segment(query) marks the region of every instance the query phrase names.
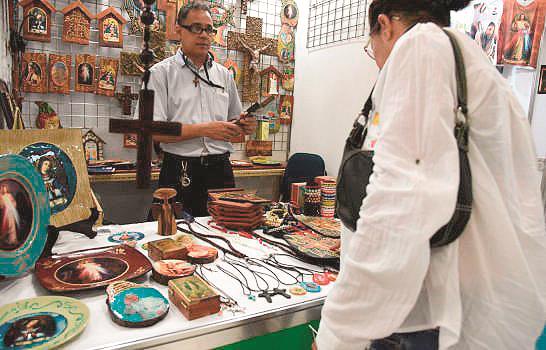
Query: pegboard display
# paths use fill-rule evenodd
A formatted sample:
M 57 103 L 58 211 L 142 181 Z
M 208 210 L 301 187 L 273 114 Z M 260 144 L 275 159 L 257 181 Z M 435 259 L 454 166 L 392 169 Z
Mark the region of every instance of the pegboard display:
M 367 0 L 311 0 L 309 8 L 309 21 L 307 37 L 307 48 L 313 48 L 366 36 L 365 31 L 367 16 Z
M 72 73 L 70 79 L 70 93 L 66 95 L 51 93 L 23 93 L 24 100 L 22 108 L 23 118 L 27 128 L 34 128 L 38 110 L 37 101 L 47 101 L 60 117 L 63 127 L 91 129 L 106 141 L 105 150 L 105 158 L 135 159 L 137 153 L 132 149 L 123 148 L 123 135 L 108 133 L 109 118 L 132 118 L 122 115 L 121 105 L 116 98 L 75 91 L 75 54 L 89 54 L 97 57 L 97 66 L 99 56 L 120 59 L 121 51 L 140 53 L 142 42 L 142 34 L 131 34 L 130 22 L 123 26 L 123 48 L 99 47 L 98 21 L 94 19 L 91 22 L 89 45 L 70 44 L 62 41 L 63 17 L 61 10 L 72 2 L 64 0 L 49 0 L 58 12 L 52 14 L 51 42 L 28 41 L 26 52 L 33 52 L 72 56 Z M 228 24 L 221 34 L 226 43 L 229 31 L 244 32 L 246 28 L 246 16 L 261 18 L 263 22 L 262 37 L 276 39 L 281 29 L 280 13 L 282 6 L 281 0 L 261 0 L 247 1 L 247 13 L 241 13 L 241 1 L 227 0 L 215 2 L 229 9 L 234 7 L 232 25 Z M 286 160 L 289 151 L 290 133 L 290 125 L 281 125 L 276 133 L 271 133 L 268 140 L 273 142 L 273 159 Z M 90 0 L 82 2 L 92 14 L 96 15 L 111 6 L 129 20 L 129 15 L 124 9 L 124 2 L 137 0 Z M 212 48 L 220 65 L 228 59 L 234 60 L 242 70 L 244 54 L 240 51 L 231 50 L 214 43 Z M 117 79 L 116 91 L 120 93 L 124 85 L 130 86 L 133 93 L 137 93 L 140 88 L 140 77 L 123 75 L 120 68 Z M 260 55 L 259 70 L 272 66 L 282 72 L 285 67 L 275 56 Z M 268 111 L 278 115 L 280 95 L 275 95 L 273 101 L 257 113 L 266 115 Z M 232 158 L 237 159 L 245 158 L 245 143 L 235 143 L 233 147 L 236 151 Z M 15 15 L 17 29 L 23 19 L 23 9 L 14 2 L 16 10 Z M 173 41 L 167 41 L 167 52 L 175 52 L 177 43 Z M 279 94 L 290 95 L 293 93 L 279 88 Z M 242 95 L 242 79 L 238 85 L 240 97 Z M 137 101 L 133 101 L 131 107 L 133 115 Z M 251 103 L 243 103 L 243 108 L 247 108 Z M 294 68 L 294 61 L 288 65 Z

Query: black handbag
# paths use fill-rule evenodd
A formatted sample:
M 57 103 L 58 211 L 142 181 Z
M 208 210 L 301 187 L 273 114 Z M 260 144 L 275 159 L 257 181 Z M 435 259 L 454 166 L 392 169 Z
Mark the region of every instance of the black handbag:
M 361 149 L 366 137 L 369 114 L 372 108 L 371 94 L 354 124 L 350 135 L 346 142 L 338 177 L 336 201 L 336 213 L 346 227 L 355 231 L 361 205 L 366 195 L 366 188 L 369 183 L 369 179 L 373 171 L 374 164 L 373 160 L 374 152 Z M 468 123 L 467 92 L 467 85 L 464 62 L 461 50 L 453 34 L 444 30 L 450 40 L 454 52 L 456 69 L 458 108 L 457 106 L 454 134 L 458 145 L 460 180 L 455 211 L 448 223 L 438 230 L 430 240 L 430 246 L 434 248 L 448 245 L 454 241 L 461 235 L 469 220 L 472 208 L 472 180 L 470 167 L 468 159 L 468 136 L 469 128 Z M 364 125 L 358 120 L 365 119 Z

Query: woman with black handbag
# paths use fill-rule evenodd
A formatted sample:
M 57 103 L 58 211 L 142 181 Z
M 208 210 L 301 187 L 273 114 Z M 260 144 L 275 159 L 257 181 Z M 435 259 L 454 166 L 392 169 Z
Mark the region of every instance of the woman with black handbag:
M 369 8 L 370 44 L 365 48 L 381 70 L 373 94 L 355 123 L 346 145 L 338 181 L 338 214 L 343 223 L 340 274 L 325 303 L 315 346 L 320 350 L 333 349 L 472 349 L 532 349 L 546 321 L 546 240 L 535 153 L 527 118 L 508 84 L 475 43 L 463 34 L 441 28 L 449 25 L 450 11 L 463 9 L 471 1 L 453 0 L 373 0 Z

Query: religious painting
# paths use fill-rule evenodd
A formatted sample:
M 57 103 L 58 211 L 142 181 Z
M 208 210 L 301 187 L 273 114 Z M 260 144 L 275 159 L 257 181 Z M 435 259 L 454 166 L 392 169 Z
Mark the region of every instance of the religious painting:
M 94 92 L 96 88 L 95 87 L 95 70 L 96 58 L 94 55 L 84 54 L 77 54 L 75 68 L 76 72 L 75 81 L 75 91 L 84 92 Z
M 294 60 L 295 46 L 295 34 L 292 28 L 286 24 L 282 24 L 278 37 L 277 44 L 277 56 L 281 62 L 286 63 Z
M 22 89 L 24 92 L 47 93 L 47 79 L 46 62 L 47 58 L 45 53 L 37 53 L 25 52 L 23 54 L 22 75 L 23 85 Z
M 546 65 L 542 65 L 540 71 L 540 75 L 538 91 L 537 93 L 540 94 L 546 94 Z
M 265 69 L 260 72 L 260 78 L 261 82 L 260 87 L 260 97 L 266 97 L 279 94 L 280 86 L 280 82 L 282 78 L 282 74 L 273 66 L 269 66 L 269 67 Z
M 113 282 L 137 278 L 149 272 L 152 268 L 150 261 L 136 249 L 126 245 L 119 245 L 115 247 L 95 248 L 80 252 L 76 254 L 69 253 L 56 255 L 41 259 L 36 264 L 35 273 L 41 285 L 48 290 L 56 292 L 65 291 L 72 291 L 104 287 Z
M 241 72 L 237 63 L 233 60 L 229 58 L 224 63 L 224 67 L 226 67 L 231 74 L 236 84 L 238 85 L 241 77 Z
M 5 334 L 0 327 L 0 333 L 4 334 L 2 343 L 8 348 L 31 348 L 46 344 L 49 339 L 57 336 L 63 332 L 67 326 L 67 321 L 65 317 L 56 313 L 34 313 L 13 320 L 1 328 L 6 327 Z
M 123 147 L 126 148 L 137 148 L 137 135 L 135 134 L 124 134 L 123 141 Z
M 281 10 L 281 22 L 282 24 L 286 24 L 293 28 L 295 28 L 296 27 L 298 23 L 299 13 L 296 2 L 293 0 L 286 0 L 288 1 L 283 1 L 283 4 Z
M 27 40 L 46 42 L 50 42 L 51 38 L 51 19 L 56 10 L 52 4 L 47 0 L 24 0 L 18 3 L 23 7 L 23 18 L 27 19 L 23 24 L 23 38 Z
M 97 135 L 92 130 L 88 130 L 83 136 L 82 141 L 83 141 L 83 145 L 85 152 L 85 157 L 87 162 L 99 160 L 104 160 L 104 146 L 105 142 Z
M 83 149 L 81 131 L 76 129 L 60 129 L 32 130 L 14 130 L 6 131 L 0 130 L 0 137 L 4 142 L 0 142 L 0 154 L 5 153 L 18 154 L 26 158 L 29 163 L 33 165 L 46 189 L 48 207 L 52 216 L 50 220 L 52 226 L 60 227 L 89 218 L 91 214 L 90 208 L 96 207 L 92 198 Z
M 293 91 L 294 89 L 295 76 L 294 75 L 294 68 L 290 66 L 288 66 L 283 68 L 282 86 L 284 90 L 289 91 Z
M 33 215 L 33 206 L 29 194 L 21 183 L 13 179 L 4 179 L 0 181 L 0 251 L 12 251 L 18 249 L 27 239 L 30 233 L 32 227 Z
M 108 96 L 114 96 L 116 87 L 117 77 L 119 64 L 119 60 L 105 57 L 100 57 L 99 61 L 99 65 L 97 77 L 97 87 L 96 94 Z
M 217 293 L 197 275 L 193 275 L 179 279 L 173 280 L 170 282 L 175 285 L 177 290 L 186 301 L 190 304 L 198 303 L 204 300 L 217 296 Z
M 499 40 L 501 44 L 498 49 L 499 63 L 503 63 L 515 65 L 536 67 L 545 20 L 546 8 L 542 1 L 538 1 L 528 2 L 524 5 L 521 1 L 515 0 L 504 1 L 504 8 L 502 16 L 502 23 L 500 27 Z
M 291 124 L 291 122 L 293 114 L 293 110 L 294 96 L 282 95 L 280 96 L 279 109 L 279 114 L 280 120 L 282 124 Z
M 72 2 L 61 11 L 64 15 L 63 24 L 62 41 L 70 43 L 75 43 L 83 45 L 89 45 L 90 29 L 90 23 L 95 17 L 80 0 Z
M 49 54 L 49 92 L 67 94 L 69 94 L 70 88 L 70 82 L 72 59 L 72 55 L 63 55 Z
M 123 48 L 123 25 L 128 21 L 112 7 L 109 7 L 97 15 L 99 34 L 99 46 Z

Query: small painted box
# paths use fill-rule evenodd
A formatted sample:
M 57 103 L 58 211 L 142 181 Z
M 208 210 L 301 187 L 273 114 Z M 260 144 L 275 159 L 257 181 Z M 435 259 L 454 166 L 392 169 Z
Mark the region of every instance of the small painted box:
M 148 243 L 148 255 L 151 259 L 155 261 L 171 259 L 186 260 L 187 255 L 188 251 L 187 246 L 180 242 L 175 241 L 169 238 L 167 239 L 157 240 Z
M 299 183 L 292 183 L 291 186 L 291 196 L 290 200 L 291 204 L 296 205 L 294 206 L 300 207 L 303 205 L 304 199 L 303 201 L 304 190 L 307 183 L 305 182 L 301 182 Z
M 170 301 L 177 307 L 188 320 L 192 320 L 220 312 L 220 296 L 213 288 L 197 275 L 193 275 L 186 277 L 171 280 L 168 282 L 169 292 L 168 292 Z

